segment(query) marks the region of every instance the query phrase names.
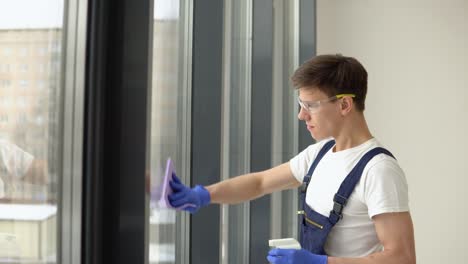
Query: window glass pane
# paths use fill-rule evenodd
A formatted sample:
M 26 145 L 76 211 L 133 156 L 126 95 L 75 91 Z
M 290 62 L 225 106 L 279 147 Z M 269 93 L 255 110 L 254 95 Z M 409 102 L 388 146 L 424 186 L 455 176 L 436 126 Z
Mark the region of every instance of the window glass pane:
M 61 162 L 59 152 L 61 142 L 59 135 L 61 124 L 60 116 L 62 92 L 60 86 L 61 73 L 60 64 L 62 57 L 62 43 L 63 0 L 0 0 L 0 180 L 0 263 L 56 263 L 57 255 L 57 215 L 59 187 L 59 170 Z M 53 49 L 53 53 L 40 52 Z M 45 67 L 51 64 L 55 67 Z
M 223 180 L 250 172 L 250 132 L 251 114 L 250 110 L 251 100 L 251 63 L 252 1 L 225 1 L 225 23 L 224 56 L 229 56 L 229 61 L 225 62 L 224 66 L 229 83 L 225 84 L 224 99 L 223 105 L 224 109 L 223 123 L 227 123 L 228 128 L 223 133 L 223 160 Z M 249 263 L 250 229 L 250 207 L 249 202 L 223 207 L 222 230 L 223 228 L 222 245 L 228 252 L 221 257 L 225 263 Z M 227 207 L 227 216 L 225 211 Z
M 178 60 L 181 55 L 179 47 L 181 33 L 179 29 L 180 24 L 179 9 L 179 0 L 155 0 L 154 7 L 153 64 L 151 124 L 151 191 L 150 214 L 149 263 L 175 263 L 176 249 L 175 245 L 176 239 L 176 213 L 172 210 L 161 208 L 158 202 L 160 198 L 164 167 L 169 156 L 175 163 L 176 171 L 180 171 L 182 150 L 179 138 L 183 121 L 180 117 L 182 107 L 179 76 L 180 72 Z

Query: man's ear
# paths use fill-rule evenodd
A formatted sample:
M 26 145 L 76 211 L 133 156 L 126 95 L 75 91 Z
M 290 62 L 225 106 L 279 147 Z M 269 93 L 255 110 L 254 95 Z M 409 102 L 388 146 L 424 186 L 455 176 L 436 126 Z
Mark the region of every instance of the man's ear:
M 343 114 L 345 115 L 350 112 L 353 107 L 354 107 L 354 103 L 352 98 L 350 97 L 344 97 L 341 101 L 340 105 L 342 113 Z

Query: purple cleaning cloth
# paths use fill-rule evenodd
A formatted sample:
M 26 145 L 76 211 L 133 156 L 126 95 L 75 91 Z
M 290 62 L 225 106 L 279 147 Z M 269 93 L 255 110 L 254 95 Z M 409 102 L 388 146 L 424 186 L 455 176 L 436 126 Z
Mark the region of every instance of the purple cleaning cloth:
M 163 181 L 162 186 L 161 198 L 159 199 L 158 203 L 161 208 L 168 208 L 180 210 L 190 206 L 192 207 L 196 207 L 196 205 L 192 204 L 185 204 L 179 207 L 175 208 L 171 205 L 168 199 L 168 196 L 172 194 L 173 192 L 169 182 L 172 181 L 172 174 L 176 172 L 175 171 L 174 166 L 170 158 L 168 158 L 166 165 L 165 173 Z

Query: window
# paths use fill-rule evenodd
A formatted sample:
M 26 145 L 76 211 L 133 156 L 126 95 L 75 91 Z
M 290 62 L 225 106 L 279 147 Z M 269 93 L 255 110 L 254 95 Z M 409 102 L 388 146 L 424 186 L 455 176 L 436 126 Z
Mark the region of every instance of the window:
M 3 55 L 7 57 L 7 56 L 11 56 L 13 52 L 13 49 L 9 47 L 5 47 L 4 49 L 3 47 Z
M 54 42 L 52 42 L 50 47 L 50 51 L 53 52 L 58 53 L 56 52 L 60 52 L 61 48 L 60 42 L 56 41 Z
M 8 64 L 3 64 L 1 68 L 0 66 L 0 72 L 4 73 L 8 73 L 10 72 L 10 68 L 11 68 L 10 64 L 6 63 Z
M 48 50 L 47 47 L 40 47 L 36 50 L 38 50 L 38 54 L 41 56 L 45 56 Z
M 0 80 L 0 87 L 3 88 L 7 88 L 11 86 L 11 81 L 9 80 Z
M 19 71 L 23 73 L 24 73 L 28 72 L 29 66 L 26 64 L 21 64 L 19 67 Z
M 39 80 L 37 83 L 37 87 L 39 90 L 44 89 L 45 85 L 46 87 L 46 82 L 43 80 Z
M 151 163 L 151 190 L 150 217 L 149 264 L 175 263 L 178 247 L 176 247 L 176 213 L 172 210 L 161 208 L 158 204 L 158 197 L 165 167 L 168 156 L 176 163 L 176 171 L 182 173 L 184 166 L 184 155 L 181 140 L 181 135 L 186 119 L 184 115 L 184 102 L 187 98 L 183 86 L 183 82 L 178 79 L 184 69 L 177 62 L 183 55 L 180 44 L 183 40 L 183 33 L 180 29 L 182 19 L 179 16 L 179 0 L 154 0 L 153 68 L 151 123 L 151 151 L 150 155 Z
M 4 97 L 4 100 L 3 105 L 6 107 L 10 107 L 11 105 L 11 101 L 10 97 Z
M 26 57 L 28 54 L 28 49 L 26 48 L 20 48 L 19 51 L 19 56 L 22 57 Z
M 51 115 L 56 112 L 63 112 L 62 93 L 63 86 L 57 85 L 54 93 L 49 93 L 48 89 L 38 90 L 25 89 L 38 80 L 34 74 L 25 78 L 24 73 L 29 73 L 31 65 L 46 64 L 57 60 L 57 55 L 53 58 L 48 54 L 42 51 L 44 46 L 54 46 L 57 54 L 62 54 L 62 43 L 63 0 L 22 0 L 20 1 L 0 1 L 0 72 L 9 74 L 0 76 L 0 103 L 2 107 L 0 114 L 0 213 L 0 263 L 58 263 L 60 245 L 57 240 L 59 229 L 58 207 L 61 185 L 58 184 L 63 175 L 58 169 L 62 166 L 61 153 L 63 143 L 60 136 L 63 125 L 59 115 Z M 58 82 L 63 74 L 59 69 L 44 69 L 40 80 Z M 30 104 L 29 99 L 37 100 L 41 104 Z M 42 56 L 29 56 L 38 51 Z M 28 10 L 34 10 L 31 14 Z M 55 118 L 44 118 L 51 116 Z
M 36 117 L 35 121 L 37 126 L 43 125 L 44 121 L 44 118 L 43 117 L 39 115 L 39 116 Z
M 20 88 L 27 88 L 29 84 L 29 81 L 27 80 L 19 80 L 19 83 L 18 81 Z
M 26 123 L 28 119 L 27 115 L 25 113 L 21 113 L 18 115 L 17 122 L 20 123 Z
M 17 106 L 20 108 L 24 108 L 26 105 L 26 101 L 24 97 L 23 96 L 19 96 L 18 98 L 17 96 Z
M 8 115 L 6 114 L 1 114 L 0 117 L 0 123 L 7 123 L 8 121 Z

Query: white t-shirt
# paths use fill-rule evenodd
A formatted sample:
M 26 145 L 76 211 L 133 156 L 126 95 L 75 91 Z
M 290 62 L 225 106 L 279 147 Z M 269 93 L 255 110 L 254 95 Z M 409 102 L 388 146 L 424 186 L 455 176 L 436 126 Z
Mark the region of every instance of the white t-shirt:
M 17 146 L 5 140 L 0 139 L 0 198 L 4 197 L 5 191 L 4 180 L 9 177 L 18 178 L 23 177 L 29 168 L 33 160 L 34 159 L 32 155 L 26 152 Z
M 404 173 L 395 159 L 385 154 L 379 154 L 369 161 L 360 179 L 343 210 L 343 218 L 332 228 L 325 245 L 325 250 L 329 256 L 346 257 L 363 257 L 383 249 L 377 236 L 373 222 L 371 218 L 376 215 L 384 213 L 409 211 L 408 200 L 408 187 Z M 317 212 L 328 217 L 333 205 L 333 198 L 339 187 L 348 174 L 364 154 L 376 147 L 384 147 L 374 138 L 358 146 L 334 153 L 333 148 L 325 154 L 312 175 L 306 194 L 306 203 Z M 290 160 L 290 167 L 295 178 L 302 183 L 303 179 L 319 151 L 330 139 L 319 142 L 310 146 Z

